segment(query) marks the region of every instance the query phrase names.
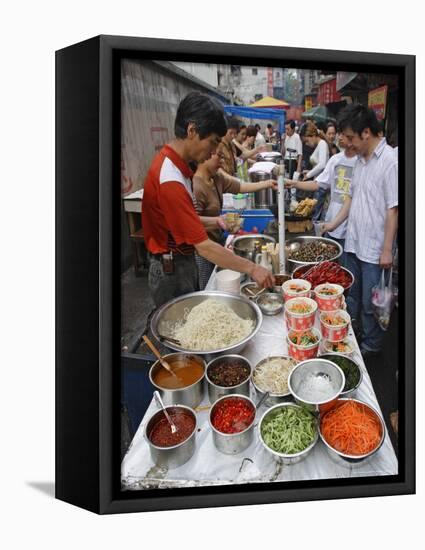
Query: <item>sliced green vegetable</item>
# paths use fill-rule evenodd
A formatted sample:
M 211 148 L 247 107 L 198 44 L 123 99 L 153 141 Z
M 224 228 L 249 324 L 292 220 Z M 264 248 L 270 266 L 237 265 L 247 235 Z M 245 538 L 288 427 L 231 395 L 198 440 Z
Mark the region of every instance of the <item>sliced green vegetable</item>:
M 277 452 L 285 454 L 295 454 L 301 452 L 313 442 L 317 431 L 315 418 L 308 410 L 291 406 L 286 406 L 271 413 L 263 420 L 261 427 L 261 434 L 264 441 L 271 449 Z

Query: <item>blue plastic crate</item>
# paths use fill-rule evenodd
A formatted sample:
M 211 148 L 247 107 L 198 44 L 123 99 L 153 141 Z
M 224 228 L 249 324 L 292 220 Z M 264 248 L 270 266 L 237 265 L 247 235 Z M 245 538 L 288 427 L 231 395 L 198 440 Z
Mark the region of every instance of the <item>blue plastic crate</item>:
M 245 231 L 252 231 L 255 227 L 259 233 L 263 233 L 266 228 L 269 222 L 274 220 L 274 217 L 272 213 L 269 209 L 249 209 L 245 210 L 238 211 L 244 220 L 242 228 Z M 237 210 L 231 209 L 224 209 L 222 212 L 223 214 L 229 212 L 234 212 Z

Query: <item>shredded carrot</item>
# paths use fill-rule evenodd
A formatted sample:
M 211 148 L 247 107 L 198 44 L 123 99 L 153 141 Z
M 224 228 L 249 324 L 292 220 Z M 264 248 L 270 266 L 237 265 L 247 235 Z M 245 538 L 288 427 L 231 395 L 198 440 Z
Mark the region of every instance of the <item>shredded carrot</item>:
M 381 424 L 375 413 L 361 403 L 349 400 L 325 414 L 321 422 L 321 432 L 324 438 L 329 445 L 338 451 L 344 454 L 355 456 L 367 454 L 376 448 L 381 440 L 382 434 Z

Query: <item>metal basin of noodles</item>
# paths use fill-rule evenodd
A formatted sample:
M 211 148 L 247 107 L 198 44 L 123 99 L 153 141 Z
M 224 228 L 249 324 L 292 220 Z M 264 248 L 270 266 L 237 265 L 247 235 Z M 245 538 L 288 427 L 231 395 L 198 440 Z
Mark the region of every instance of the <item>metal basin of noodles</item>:
M 262 322 L 262 314 L 259 308 L 255 303 L 244 297 L 222 292 L 208 291 L 201 291 L 187 294 L 174 299 L 161 306 L 155 313 L 151 321 L 151 329 L 155 338 L 171 349 L 178 351 L 193 353 L 200 355 L 212 355 L 222 353 L 239 353 L 258 331 Z M 232 309 L 237 315 L 243 319 L 248 319 L 254 322 L 254 326 L 250 334 L 240 341 L 230 345 L 207 350 L 188 349 L 167 340 L 167 336 L 175 339 L 174 330 L 175 325 L 184 318 L 187 312 L 207 299 L 213 299 L 226 305 Z

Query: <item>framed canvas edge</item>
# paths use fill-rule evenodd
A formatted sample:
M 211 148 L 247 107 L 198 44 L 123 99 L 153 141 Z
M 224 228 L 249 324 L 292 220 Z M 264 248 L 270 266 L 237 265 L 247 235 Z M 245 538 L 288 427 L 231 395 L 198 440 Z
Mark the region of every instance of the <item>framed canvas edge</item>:
M 99 476 L 99 506 L 97 512 L 102 513 L 112 513 L 255 504 L 343 498 L 354 498 L 415 493 L 414 398 L 414 341 L 414 315 L 406 315 L 405 342 L 409 340 L 412 345 L 405 348 L 404 357 L 410 376 L 406 376 L 405 394 L 404 443 L 408 451 L 405 462 L 404 481 L 374 485 L 359 484 L 346 487 L 283 489 L 254 490 L 236 494 L 226 485 L 222 494 L 202 494 L 202 490 L 195 495 L 183 495 L 144 497 L 142 491 L 139 498 L 121 498 L 114 488 L 114 432 L 116 436 L 116 421 L 113 417 L 114 395 L 112 331 L 113 308 L 111 271 L 115 252 L 111 214 L 113 202 L 112 186 L 113 178 L 112 158 L 114 121 L 112 112 L 113 64 L 114 53 L 120 50 L 132 50 L 148 52 L 158 51 L 191 54 L 195 45 L 197 54 L 208 54 L 214 46 L 215 55 L 249 57 L 255 51 L 256 56 L 272 59 L 291 59 L 295 61 L 308 61 L 315 55 L 322 62 L 337 62 L 380 65 L 383 60 L 382 67 L 398 67 L 405 70 L 405 120 L 410 113 L 414 125 L 414 89 L 415 57 L 396 54 L 372 54 L 364 52 L 335 52 L 331 50 L 317 50 L 255 45 L 237 45 L 206 42 L 191 42 L 160 39 L 121 37 L 101 35 L 99 39 L 99 61 L 100 65 L 99 86 L 99 225 L 96 229 L 99 235 Z M 405 239 L 406 249 L 405 280 L 406 294 L 405 311 L 409 305 L 414 309 L 414 269 L 407 273 L 407 264 L 414 268 L 414 215 L 405 215 Z M 415 136 L 406 132 L 405 181 L 414 182 L 414 154 Z M 413 185 L 405 189 L 405 210 L 408 206 L 408 199 L 414 201 L 415 194 Z

